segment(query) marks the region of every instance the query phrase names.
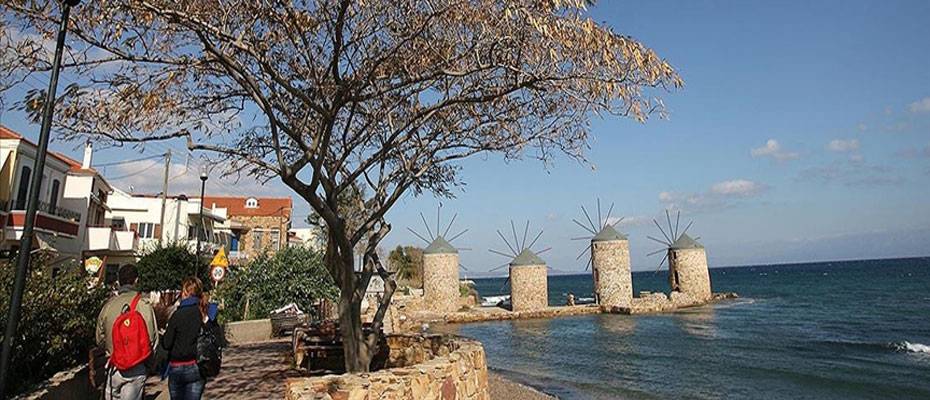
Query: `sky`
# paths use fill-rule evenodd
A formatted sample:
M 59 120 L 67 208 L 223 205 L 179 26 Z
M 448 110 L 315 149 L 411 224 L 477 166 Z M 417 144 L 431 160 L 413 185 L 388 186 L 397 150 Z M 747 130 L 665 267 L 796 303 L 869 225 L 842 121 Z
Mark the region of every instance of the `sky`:
M 930 1 L 815 1 L 805 2 L 671 1 L 635 2 L 602 0 L 590 11 L 593 18 L 645 43 L 677 68 L 685 82 L 683 89 L 662 95 L 669 112 L 668 119 L 652 118 L 644 124 L 620 118 L 595 119 L 591 128 L 594 138 L 587 165 L 562 158 L 547 166 L 530 160 L 507 163 L 494 156 L 471 158 L 460 163 L 464 185 L 452 199 L 437 199 L 430 195 L 404 197 L 387 216 L 394 229 L 381 246 L 388 250 L 397 245 L 426 245 L 406 228 L 425 233 L 420 212 L 435 231 L 437 208 L 443 225 L 458 213 L 452 232 L 469 230 L 453 243 L 460 247 L 465 276 L 481 276 L 509 260 L 487 250 L 509 251 L 495 231 L 511 235 L 512 220 L 521 239 L 528 220 L 530 236 L 543 232 L 534 249 L 552 248 L 541 255 L 555 273 L 584 272 L 586 240 L 571 240 L 588 234 L 571 219 L 587 222 L 580 206 L 594 214 L 600 198 L 603 219 L 613 203 L 612 217 L 625 217 L 617 229 L 629 235 L 633 270 L 656 270 L 661 256 L 646 256 L 661 247 L 645 236 L 662 236 L 651 220 L 665 217 L 665 209 L 682 210 L 682 225 L 693 220 L 689 233 L 705 245 L 711 267 L 775 263 L 930 255 L 930 23 Z M 147 145 L 145 149 L 109 149 L 96 152 L 94 164 L 154 156 L 174 148 L 170 192 L 194 194 L 199 190 L 196 159 L 190 161 L 181 143 Z M 161 191 L 162 160 L 147 160 L 99 169 L 119 188 L 152 193 Z M 296 227 L 310 208 L 281 183 L 212 178 L 208 182 L 207 193 L 245 195 L 294 195 Z M 35 139 L 38 129 L 14 110 L 4 110 L 0 122 Z M 80 159 L 80 144 L 53 142 L 51 147 Z M 505 276 L 506 268 L 490 273 Z M 26 85 L 45 86 L 37 80 Z

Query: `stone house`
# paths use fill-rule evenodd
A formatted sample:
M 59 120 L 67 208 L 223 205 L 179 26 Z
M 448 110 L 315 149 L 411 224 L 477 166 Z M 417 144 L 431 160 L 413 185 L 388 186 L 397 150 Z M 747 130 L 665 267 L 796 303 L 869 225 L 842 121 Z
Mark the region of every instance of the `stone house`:
M 203 203 L 210 208 L 224 211 L 227 218 L 226 224 L 221 224 L 216 228 L 228 231 L 231 237 L 229 248 L 229 258 L 232 263 L 245 261 L 264 251 L 272 253 L 288 245 L 293 203 L 291 197 L 251 197 L 229 196 L 206 196 Z

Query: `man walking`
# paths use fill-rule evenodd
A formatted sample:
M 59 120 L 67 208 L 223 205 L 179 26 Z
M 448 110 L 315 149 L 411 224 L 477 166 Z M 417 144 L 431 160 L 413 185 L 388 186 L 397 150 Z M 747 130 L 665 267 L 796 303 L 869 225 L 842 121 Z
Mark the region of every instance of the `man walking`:
M 116 296 L 107 301 L 98 316 L 96 328 L 96 342 L 101 348 L 105 348 L 109 358 L 105 388 L 105 399 L 110 400 L 142 400 L 147 372 L 145 360 L 157 345 L 157 328 L 154 309 L 147 299 L 142 299 L 140 293 L 135 288 L 139 276 L 134 265 L 124 265 L 119 269 L 118 276 L 119 289 Z M 117 348 L 114 353 L 114 335 L 117 335 Z M 114 333 L 114 325 L 119 320 L 120 326 Z M 125 361 L 141 357 L 142 360 Z

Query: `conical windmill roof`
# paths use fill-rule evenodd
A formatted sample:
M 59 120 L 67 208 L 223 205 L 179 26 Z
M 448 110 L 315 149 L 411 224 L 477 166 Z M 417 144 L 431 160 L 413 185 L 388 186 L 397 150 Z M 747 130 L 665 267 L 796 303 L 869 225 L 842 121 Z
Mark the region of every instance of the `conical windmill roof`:
M 619 232 L 612 226 L 608 224 L 590 240 L 593 242 L 625 240 L 629 240 L 627 236 Z
M 531 249 L 525 249 L 510 262 L 510 266 L 542 265 L 545 265 L 545 261 L 538 257 Z
M 705 247 L 686 234 L 683 233 L 676 241 L 671 244 L 670 249 L 678 250 L 683 249 L 699 249 Z
M 441 236 L 437 236 L 423 251 L 424 254 L 457 254 L 459 251 Z

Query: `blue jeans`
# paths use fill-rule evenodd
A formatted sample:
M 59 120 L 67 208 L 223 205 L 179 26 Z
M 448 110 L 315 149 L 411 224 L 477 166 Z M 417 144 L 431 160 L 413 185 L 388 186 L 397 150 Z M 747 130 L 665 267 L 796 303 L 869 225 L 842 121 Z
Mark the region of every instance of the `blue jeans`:
M 170 367 L 168 375 L 169 383 L 170 400 L 200 400 L 204 390 L 205 381 L 201 376 L 197 365 L 188 365 L 186 366 Z

